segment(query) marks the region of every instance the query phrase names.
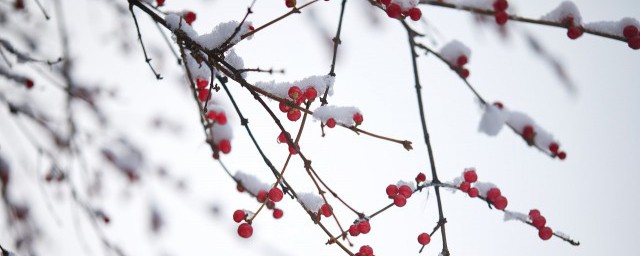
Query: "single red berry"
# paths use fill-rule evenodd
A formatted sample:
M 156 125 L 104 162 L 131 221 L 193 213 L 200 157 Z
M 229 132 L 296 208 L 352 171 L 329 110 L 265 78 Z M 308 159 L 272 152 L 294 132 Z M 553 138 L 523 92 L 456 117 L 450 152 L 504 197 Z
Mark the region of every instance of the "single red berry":
M 416 182 L 420 183 L 421 182 L 425 182 L 426 180 L 426 176 L 425 174 L 421 172 L 421 173 L 418 174 L 415 179 L 416 181 Z
M 406 197 L 404 195 L 400 194 L 398 195 L 397 195 L 393 198 L 394 202 L 394 204 L 398 207 L 402 207 L 406 205 L 407 201 Z
M 274 209 L 273 213 L 273 217 L 276 219 L 278 219 L 282 218 L 283 214 L 283 211 L 280 209 Z
M 388 17 L 393 18 L 400 18 L 402 13 L 401 8 L 398 4 L 392 3 L 388 5 L 387 4 L 386 10 Z
M 468 63 L 468 57 L 465 55 L 460 55 L 457 60 L 456 63 L 459 67 L 461 67 Z
M 534 129 L 531 125 L 527 125 L 523 128 L 522 132 L 522 136 L 528 143 L 532 143 L 534 139 L 535 135 L 535 133 Z
M 496 0 L 493 4 L 493 6 L 495 11 L 505 11 L 508 7 L 509 5 L 507 1 L 505 0 Z
M 214 117 L 214 121 L 219 124 L 222 125 L 226 124 L 227 123 L 227 119 L 225 114 L 222 112 L 220 113 L 219 113 Z
M 336 122 L 334 118 L 329 118 L 326 122 L 326 126 L 330 128 L 334 128 L 336 124 Z
M 209 91 L 206 89 L 199 89 L 198 92 L 198 96 L 199 100 L 203 102 L 207 100 L 209 97 Z
M 459 189 L 464 192 L 469 192 L 470 187 L 470 183 L 466 181 L 462 182 L 459 186 Z
M 478 196 L 479 194 L 479 190 L 477 188 L 473 187 L 469 189 L 468 194 L 471 198 L 474 198 Z
M 290 108 L 288 104 L 281 102 L 279 104 L 279 108 L 281 112 L 285 113 L 291 110 L 290 109 Z
M 190 11 L 189 11 L 184 14 L 183 13 L 183 17 L 186 23 L 190 25 L 196 20 L 196 14 L 194 12 Z
M 409 14 L 410 18 L 414 21 L 417 21 L 421 19 L 422 13 L 420 9 L 414 7 L 409 10 Z
M 288 112 L 287 113 L 287 117 L 289 120 L 294 122 L 300 119 L 301 115 L 301 111 L 297 109 L 293 109 Z
M 317 96 L 317 92 L 315 88 L 311 87 L 307 89 L 306 89 L 304 93 L 304 97 L 310 101 L 313 101 Z
M 582 36 L 583 32 L 584 32 L 582 28 L 581 27 L 571 26 L 568 28 L 567 35 L 570 39 L 574 40 Z
M 371 229 L 370 225 L 368 221 L 363 221 L 357 224 L 358 231 L 362 234 L 368 234 Z
M 245 191 L 245 189 L 242 185 L 238 184 L 237 184 L 236 188 L 238 192 L 239 192 L 241 193 Z
M 296 4 L 297 1 L 295 0 L 285 0 L 286 7 L 291 8 L 293 8 Z
M 248 28 L 250 31 L 254 31 L 255 29 L 253 26 L 249 25 Z
M 246 215 L 246 213 L 242 210 L 236 210 L 233 214 L 233 219 L 236 223 L 240 223 L 241 221 L 245 219 Z
M 628 39 L 628 46 L 633 49 L 636 50 L 640 49 L 640 35 L 637 35 L 633 37 Z
M 557 154 L 559 149 L 559 145 L 555 142 L 551 142 L 553 143 L 550 143 L 548 147 L 551 152 L 555 154 Z
M 536 216 L 541 216 L 541 214 L 539 210 L 537 209 L 532 209 L 532 211 L 531 209 L 528 215 L 530 216 L 528 217 L 533 220 Z
M 388 6 L 391 2 L 391 0 L 380 0 L 380 1 L 383 5 Z
M 14 3 L 14 8 L 17 10 L 21 10 L 25 8 L 24 1 L 22 0 L 16 0 Z
M 543 228 L 546 224 L 546 218 L 541 215 L 537 215 L 537 216 L 532 217 L 532 222 L 533 226 L 534 226 L 539 229 Z
M 552 229 L 548 227 L 544 227 L 539 230 L 539 237 L 543 240 L 548 240 L 552 237 L 553 233 Z
M 290 143 L 288 150 L 289 148 L 289 153 L 293 155 L 299 154 L 298 153 L 292 145 Z M 297 145 L 298 147 L 299 150 L 299 145 Z
M 206 79 L 198 79 L 200 78 L 196 79 L 196 84 L 198 89 L 205 89 L 209 83 Z
M 397 195 L 398 193 L 398 189 L 396 185 L 390 184 L 392 185 L 387 186 L 386 191 L 387 195 L 391 198 Z
M 206 113 L 206 117 L 209 119 L 213 119 L 212 120 L 216 118 L 217 114 L 215 111 L 210 111 Z
M 357 226 L 355 225 L 351 225 L 349 228 L 349 234 L 354 237 L 359 235 L 360 233 L 360 231 L 359 231 Z
M 504 210 L 507 206 L 508 205 L 508 201 L 506 197 L 502 196 L 499 196 L 493 200 L 494 207 L 500 210 Z
M 331 206 L 327 204 L 323 204 L 320 209 L 321 213 L 326 217 L 330 217 L 332 215 L 332 211 L 333 211 Z
M 490 189 L 489 189 L 487 193 L 487 199 L 492 202 L 494 202 L 494 200 L 500 196 L 501 196 L 501 192 L 499 188 L 495 187 Z
M 252 236 L 253 230 L 252 226 L 250 224 L 246 223 L 242 223 L 238 228 L 237 232 L 240 237 L 244 238 L 248 238 Z
M 231 145 L 229 140 L 225 139 L 219 142 L 219 148 L 222 153 L 227 154 L 231 151 Z
M 498 25 L 502 25 L 506 24 L 509 18 L 509 15 L 504 11 L 498 11 L 494 13 L 495 17 L 495 20 Z
M 264 190 L 260 190 L 257 195 L 256 198 L 257 196 L 257 201 L 261 203 L 264 203 L 266 201 L 267 197 L 267 192 Z
M 425 233 L 423 233 L 419 235 L 417 239 L 418 239 L 419 244 L 424 245 L 425 245 L 429 244 L 430 240 L 430 238 L 429 234 Z
M 633 25 L 628 25 L 623 29 L 623 33 L 624 37 L 628 39 L 631 38 L 636 37 L 634 36 L 638 35 L 639 31 L 637 27 Z
M 411 188 L 410 187 L 406 185 L 403 185 L 399 187 L 398 192 L 399 194 L 405 196 L 403 197 L 407 198 L 407 199 L 411 197 L 413 192 Z
M 34 84 L 33 80 L 29 79 L 25 79 L 24 84 L 27 89 L 31 89 L 34 85 Z
M 503 103 L 499 102 L 495 102 L 492 104 L 498 108 L 498 109 L 502 110 L 504 107 Z
M 353 116 L 353 120 L 355 121 L 356 125 L 359 125 L 363 122 L 363 118 L 362 114 L 358 113 L 355 113 Z
M 560 160 L 564 160 L 566 157 L 566 152 L 563 151 L 558 153 L 558 157 Z
M 465 181 L 472 183 L 476 182 L 478 177 L 477 176 L 476 172 L 473 170 L 467 170 L 469 171 L 465 171 L 463 176 L 464 176 Z
M 459 73 L 461 77 L 463 77 L 465 79 L 469 77 L 470 73 L 471 72 L 467 69 L 465 68 L 461 68 L 463 69 L 460 69 Z
M 362 246 L 359 250 L 359 254 L 360 253 L 364 255 L 371 256 L 373 256 L 373 250 L 370 246 L 366 245 Z
M 295 101 L 296 100 L 303 95 L 303 93 L 300 88 L 296 86 L 293 86 L 289 88 L 288 93 L 289 97 Z
M 165 0 L 156 0 L 156 3 L 158 7 L 163 6 L 165 2 Z
M 279 188 L 275 187 L 269 191 L 269 199 L 275 202 L 277 202 L 281 201 L 283 197 L 283 193 Z
M 284 132 L 281 132 L 278 137 L 277 139 L 278 143 L 285 143 L 287 142 L 287 138 Z

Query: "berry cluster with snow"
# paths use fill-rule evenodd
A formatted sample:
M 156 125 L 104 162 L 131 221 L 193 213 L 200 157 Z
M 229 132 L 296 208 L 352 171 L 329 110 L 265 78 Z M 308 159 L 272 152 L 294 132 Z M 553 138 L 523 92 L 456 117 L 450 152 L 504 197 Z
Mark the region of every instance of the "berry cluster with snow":
M 419 21 L 422 16 L 422 12 L 417 6 L 419 0 L 377 0 L 378 3 L 382 5 L 385 9 L 388 17 L 396 19 L 403 19 L 407 17 L 415 21 Z
M 336 124 L 340 124 L 348 127 L 353 126 L 359 125 L 363 122 L 363 118 L 362 113 L 358 108 L 354 107 L 343 107 L 328 105 L 327 105 L 316 108 L 314 111 L 313 117 L 317 120 L 319 120 L 328 127 L 331 128 L 335 127 Z
M 465 45 L 459 41 L 455 40 L 452 40 L 441 48 L 439 52 L 440 56 L 448 63 L 450 67 L 454 70 L 462 77 L 466 79 L 469 75 L 470 71 L 464 67 L 468 62 L 471 54 L 471 50 Z

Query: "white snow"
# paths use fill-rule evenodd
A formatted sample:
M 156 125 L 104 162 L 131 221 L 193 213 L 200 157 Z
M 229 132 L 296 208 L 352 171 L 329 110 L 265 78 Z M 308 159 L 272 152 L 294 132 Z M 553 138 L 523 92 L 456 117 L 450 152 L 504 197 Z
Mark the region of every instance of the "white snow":
M 545 15 L 541 17 L 541 20 L 561 23 L 565 18 L 569 17 L 573 17 L 574 24 L 572 25 L 578 26 L 582 24 L 582 18 L 577 6 L 571 1 L 563 1 L 560 5 L 550 12 Z
M 520 112 L 515 111 L 511 111 L 508 118 L 507 123 L 511 125 L 519 133 L 521 133 L 524 127 L 528 125 L 533 126 L 536 136 L 535 134 L 534 142 L 538 147 L 546 152 L 549 151 L 548 147 L 550 143 L 555 141 L 552 135 L 534 122 L 532 118 L 525 114 Z
M 528 215 L 523 213 L 513 211 L 505 210 L 504 211 L 504 221 L 519 220 L 519 221 L 526 222 L 528 219 Z
M 233 137 L 233 131 L 228 121 L 225 125 L 221 125 L 217 124 L 218 125 L 213 125 L 210 130 L 211 134 L 210 134 L 215 144 L 217 144 L 222 140 L 231 140 Z
M 261 190 L 267 191 L 271 188 L 269 184 L 261 182 L 258 178 L 253 175 L 245 173 L 241 171 L 237 171 L 235 175 L 234 174 L 235 179 L 239 181 L 245 190 L 246 190 L 255 195 L 257 195 L 260 191 Z
M 469 60 L 470 58 L 471 50 L 465 45 L 457 40 L 453 40 L 442 47 L 439 53 L 450 65 L 455 66 L 457 65 L 457 60 L 460 56 L 465 55 Z
M 399 180 L 396 184 L 396 185 L 398 188 L 404 185 L 408 186 L 413 192 L 416 188 L 416 186 L 414 182 L 412 181 L 407 181 Z
M 236 54 L 235 50 L 231 50 L 226 54 L 225 59 L 225 61 L 235 68 L 237 70 L 244 69 L 244 62 L 242 58 Z M 244 78 L 246 78 L 248 72 L 244 72 L 240 75 Z
M 203 79 L 208 81 L 210 80 L 212 75 L 210 70 L 208 66 L 205 62 L 199 63 L 191 56 L 191 52 L 189 50 L 185 50 L 186 60 L 187 67 L 188 67 L 190 72 L 191 72 L 194 79 Z M 214 71 L 214 76 L 215 74 L 215 69 Z M 195 80 L 194 83 L 196 82 Z
M 464 7 L 469 7 L 488 10 L 493 10 L 493 4 L 495 0 L 447 0 L 444 2 L 450 3 L 455 5 L 459 8 Z
M 392 3 L 394 3 L 400 6 L 402 11 L 408 11 L 413 8 L 417 6 L 418 2 L 417 0 L 393 0 Z
M 240 23 L 237 21 L 229 21 L 227 22 L 218 24 L 212 31 L 213 32 L 201 35 L 194 40 L 200 44 L 200 45 L 208 49 L 214 49 L 219 47 L 233 35 L 236 28 Z M 240 31 L 234 35 L 234 36 L 230 41 L 231 44 L 235 44 L 239 42 L 242 35 L 250 32 L 249 27 L 251 24 L 251 22 L 245 21 L 245 23 L 240 27 Z
M 333 85 L 335 81 L 335 77 L 327 75 L 322 75 L 320 76 L 311 76 L 303 79 L 292 82 L 284 82 L 276 83 L 275 81 L 265 82 L 256 82 L 255 86 L 264 90 L 274 95 L 285 99 L 289 99 L 288 90 L 293 86 L 298 86 L 303 92 L 307 89 L 311 87 L 315 88 L 319 96 L 322 96 L 327 88 L 329 88 L 328 95 L 333 95 Z
M 478 130 L 481 132 L 486 134 L 490 136 L 495 136 L 499 133 L 506 122 L 509 116 L 508 111 L 499 108 L 493 105 L 485 104 L 485 110 L 482 116 Z
M 497 187 L 496 185 L 490 182 L 484 182 L 476 181 L 478 182 L 474 183 L 474 187 L 478 189 L 480 195 L 484 197 L 486 197 L 486 193 L 492 188 Z
M 325 204 L 323 198 L 313 193 L 309 193 L 304 192 L 300 193 L 297 193 L 298 199 L 299 202 L 308 210 L 312 212 L 317 213 L 321 207 Z
M 626 17 L 618 21 L 605 21 L 593 22 L 585 24 L 584 27 L 587 29 L 599 32 L 618 36 L 623 37 L 623 31 L 626 26 L 633 25 L 640 28 L 640 22 L 634 18 Z
M 356 113 L 362 113 L 358 108 L 354 107 L 342 107 L 330 105 L 327 105 L 316 108 L 314 111 L 313 117 L 318 120 L 322 121 L 322 123 L 326 123 L 327 119 L 333 118 L 336 122 L 347 126 L 351 126 L 355 125 L 355 121 L 353 119 L 353 115 Z
M 171 31 L 175 32 L 179 29 L 184 32 L 190 38 L 194 40 L 198 39 L 198 33 L 188 24 L 186 22 L 179 13 L 170 13 L 165 16 L 165 20 Z

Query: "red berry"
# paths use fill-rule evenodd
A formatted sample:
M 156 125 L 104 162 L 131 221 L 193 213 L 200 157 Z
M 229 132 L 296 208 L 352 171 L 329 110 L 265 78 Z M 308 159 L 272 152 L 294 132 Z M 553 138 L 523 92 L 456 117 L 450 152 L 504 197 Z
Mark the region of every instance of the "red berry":
M 332 215 L 332 211 L 333 211 L 331 206 L 327 204 L 323 204 L 320 209 L 321 213 L 326 217 L 330 217 Z
M 507 1 L 505 0 L 496 0 L 493 4 L 493 6 L 495 11 L 505 11 L 508 7 L 509 5 Z
M 364 221 L 357 224 L 358 231 L 362 234 L 366 234 L 369 233 L 370 229 L 371 229 L 370 225 L 368 221 Z
M 401 8 L 400 6 L 394 3 L 390 3 L 392 4 L 387 5 L 386 10 L 388 17 L 393 18 L 400 18 L 402 13 Z
M 315 88 L 311 87 L 304 92 L 304 97 L 310 101 L 313 101 L 317 96 L 317 92 Z
M 487 199 L 492 202 L 494 202 L 494 200 L 500 196 L 501 196 L 501 192 L 499 188 L 495 187 L 490 189 L 489 189 L 487 193 Z
M 238 192 L 242 193 L 243 192 L 245 191 L 244 187 L 242 185 L 238 184 L 237 184 L 236 188 Z
M 421 10 L 418 8 L 412 8 L 409 10 L 409 14 L 410 18 L 414 21 L 419 21 L 422 15 Z
M 198 92 L 198 96 L 199 100 L 203 102 L 207 100 L 209 97 L 209 91 L 206 89 L 199 89 Z
M 564 18 L 563 19 L 561 22 L 564 26 L 569 26 L 567 27 L 574 26 L 575 26 L 574 22 L 574 18 L 572 16 L 568 16 Z
M 504 210 L 507 206 L 508 204 L 508 200 L 503 196 L 499 196 L 493 200 L 494 207 L 500 210 Z
M 398 207 L 402 207 L 406 205 L 407 200 L 405 196 L 401 194 L 398 194 L 400 195 L 396 195 L 393 199 L 394 199 L 394 204 Z
M 248 29 L 251 31 L 254 31 L 256 29 L 254 27 L 250 25 L 249 27 L 248 25 Z
M 534 129 L 531 125 L 527 125 L 523 128 L 522 133 L 522 137 L 529 143 L 533 143 L 534 137 L 535 137 L 535 133 Z
M 353 120 L 355 121 L 356 125 L 359 125 L 363 122 L 363 118 L 362 114 L 358 113 L 355 113 L 353 116 Z
M 571 26 L 568 28 L 567 35 L 570 39 L 574 40 L 578 38 L 583 34 L 583 30 L 581 27 Z
M 183 17 L 186 23 L 190 25 L 196 20 L 196 14 L 194 12 L 190 11 L 186 12 L 188 13 L 183 14 Z
M 529 218 L 533 220 L 536 216 L 541 216 L 541 214 L 539 210 L 537 209 L 534 209 L 530 210 L 529 214 Z
M 420 173 L 416 176 L 415 180 L 417 180 L 415 181 L 419 183 L 420 182 L 425 182 L 426 180 L 426 175 L 424 173 Z
M 257 195 L 256 198 L 257 196 L 257 201 L 261 203 L 265 202 L 265 201 L 267 198 L 267 192 L 264 190 L 260 190 Z
M 238 223 L 245 219 L 246 215 L 246 213 L 242 210 L 236 210 L 233 214 L 233 220 Z
M 637 27 L 633 25 L 627 25 L 623 30 L 623 34 L 625 38 L 629 39 L 634 37 L 639 34 L 638 33 L 639 31 Z
M 429 244 L 430 240 L 430 235 L 426 233 L 423 233 L 419 235 L 417 239 L 418 239 L 419 244 L 424 245 L 425 245 Z
M 360 247 L 359 251 L 362 255 L 373 256 L 373 250 L 370 246 L 366 245 L 365 245 L 361 247 Z
M 294 122 L 300 119 L 301 115 L 301 111 L 297 109 L 293 109 L 288 112 L 287 113 L 287 117 L 289 120 Z
M 505 25 L 509 18 L 509 15 L 504 11 L 498 11 L 494 13 L 495 17 L 495 20 L 498 25 Z
M 293 86 L 289 88 L 288 93 L 289 97 L 295 101 L 296 100 L 302 96 L 303 96 L 303 93 L 300 88 L 296 86 Z
M 278 137 L 277 139 L 278 143 L 285 143 L 287 142 L 287 138 L 284 132 L 281 132 Z
M 463 176 L 464 176 L 465 181 L 470 182 L 468 183 L 473 183 L 477 181 L 477 175 L 475 171 L 473 170 L 467 170 L 469 171 L 465 171 Z
M 566 153 L 563 151 L 558 153 L 558 157 L 560 160 L 564 160 L 566 157 Z
M 220 151 L 224 153 L 224 154 L 228 154 L 231 150 L 231 148 L 230 141 L 225 139 L 220 141 L 218 146 L 219 146 Z
M 359 235 L 360 233 L 360 231 L 359 231 L 357 226 L 355 225 L 351 225 L 349 228 L 349 234 L 354 237 Z
M 460 56 L 459 56 L 456 62 L 456 64 L 460 67 L 461 67 L 468 63 L 468 59 L 466 55 L 462 55 Z
M 276 219 L 278 219 L 282 218 L 283 214 L 283 211 L 280 209 L 274 209 L 273 213 L 273 217 Z
M 293 155 L 299 154 L 298 153 L 292 145 L 290 143 L 288 150 L 289 148 L 289 153 Z M 297 145 L 298 147 L 299 150 L 299 145 Z
M 165 2 L 165 0 L 156 0 L 156 3 L 158 7 L 163 6 Z
M 326 122 L 326 126 L 330 128 L 334 128 L 336 124 L 336 122 L 334 118 L 329 118 Z
M 552 229 L 548 227 L 545 227 L 541 229 L 540 228 L 538 236 L 543 240 L 548 240 L 552 237 L 553 233 Z
M 387 194 L 390 198 L 396 196 L 398 193 L 398 189 L 396 185 L 391 184 L 386 188 L 386 192 Z
M 557 154 L 559 149 L 559 145 L 557 143 L 553 142 L 551 143 L 550 143 L 548 147 L 551 152 L 555 154 Z
M 293 8 L 296 4 L 296 0 L 285 0 L 285 3 L 288 8 Z
M 198 89 L 204 89 L 209 83 L 208 81 L 204 79 L 198 79 L 200 78 L 196 79 L 196 84 Z
M 269 209 L 273 210 L 275 207 L 275 202 L 271 201 L 273 200 L 269 200 L 266 202 L 266 206 L 268 210 Z
M 467 69 L 465 68 L 461 68 L 463 69 L 460 69 L 459 73 L 461 77 L 463 77 L 465 79 L 469 77 L 470 73 L 471 72 Z
M 406 185 L 401 185 L 403 186 L 400 186 L 398 191 L 401 196 L 402 194 L 405 198 L 409 198 L 411 197 L 413 192 L 411 188 L 410 187 Z
M 498 109 L 502 110 L 504 107 L 503 103 L 499 102 L 495 102 L 492 104 L 498 108 Z
M 543 228 L 546 224 L 546 218 L 540 215 L 539 215 L 532 217 L 532 222 L 533 226 L 534 226 L 539 229 Z
M 474 187 L 469 189 L 468 194 L 471 198 L 474 198 L 478 196 L 479 194 L 479 190 L 476 188 Z
M 290 111 L 290 107 L 285 103 L 281 102 L 280 101 L 279 106 L 280 111 L 284 113 Z
M 209 119 L 215 119 L 215 118 L 217 114 L 215 111 L 210 111 L 206 113 L 206 117 Z
M 238 228 L 237 232 L 239 236 L 243 238 L 247 238 L 251 237 L 252 233 L 253 233 L 253 229 L 251 225 L 247 223 L 242 223 Z
M 636 50 L 640 49 L 640 35 L 635 35 L 637 36 L 628 39 L 628 46 L 633 49 Z
M 25 79 L 24 84 L 25 85 L 27 89 L 31 89 L 34 85 L 34 82 L 30 79 Z
M 279 188 L 275 187 L 269 191 L 269 199 L 275 202 L 277 202 L 281 201 L 283 197 L 283 193 Z
M 464 192 L 469 192 L 470 187 L 470 183 L 465 181 L 463 182 L 459 185 L 459 189 Z
M 380 0 L 380 1 L 383 5 L 388 6 L 391 2 L 391 0 Z
M 225 114 L 222 112 L 220 113 L 219 113 L 215 116 L 214 121 L 221 125 L 223 125 L 227 123 L 227 119 Z
M 24 9 L 25 5 L 24 7 L 24 1 L 22 0 L 16 0 L 14 3 L 14 7 L 16 10 L 20 10 Z

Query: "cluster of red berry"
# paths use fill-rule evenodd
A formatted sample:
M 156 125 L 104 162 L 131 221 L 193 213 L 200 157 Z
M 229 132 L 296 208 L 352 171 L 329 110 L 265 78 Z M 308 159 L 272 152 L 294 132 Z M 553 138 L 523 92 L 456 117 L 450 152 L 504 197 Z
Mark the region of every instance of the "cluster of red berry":
M 398 185 L 390 184 L 392 185 L 387 186 L 386 191 L 387 194 L 390 199 L 393 199 L 394 203 L 397 207 L 402 207 L 406 205 L 407 199 L 411 197 L 413 193 L 413 191 L 409 186 L 405 185 L 400 185 L 400 187 L 396 186 Z
M 357 126 L 362 124 L 363 120 L 363 115 L 360 113 L 355 113 L 352 118 L 356 125 Z M 330 128 L 334 128 L 336 124 L 337 124 L 335 119 L 334 118 L 330 118 L 326 120 L 325 125 Z
M 280 219 L 283 215 L 283 210 L 276 208 L 276 203 L 281 201 L 284 197 L 284 193 L 279 188 L 275 187 L 268 192 L 264 190 L 260 190 L 256 196 L 258 202 L 266 204 L 268 210 L 273 210 L 273 214 L 272 214 L 275 219 Z M 240 237 L 247 238 L 251 237 L 253 230 L 252 226 L 248 221 L 239 225 L 237 232 Z M 249 216 L 245 210 L 236 210 L 233 214 L 233 219 L 237 224 L 243 221 L 247 221 L 248 216 Z M 239 192 L 244 192 L 245 190 L 239 183 L 237 187 Z
M 367 245 L 363 245 L 365 246 L 361 246 L 358 253 L 354 254 L 357 256 L 376 256 L 373 253 L 373 249 L 369 246 Z
M 499 25 L 505 25 L 508 20 L 509 16 L 506 12 L 506 10 L 509 6 L 508 2 L 505 0 L 497 0 L 493 3 L 495 22 Z
M 628 45 L 632 49 L 636 50 L 640 49 L 640 35 L 638 27 L 634 25 L 627 25 L 623 30 L 623 34 L 626 39 L 627 39 Z
M 476 198 L 479 194 L 479 190 L 475 187 L 471 187 L 478 179 L 477 174 L 474 169 L 468 169 L 463 172 L 464 181 L 461 182 L 458 187 L 461 191 L 465 192 L 472 198 Z M 507 207 L 508 203 L 507 198 L 502 195 L 500 189 L 496 187 L 493 187 L 488 190 L 486 194 L 486 198 L 488 202 L 492 203 L 496 209 L 503 210 Z
M 529 213 L 529 217 L 533 226 L 537 228 L 539 231 L 538 236 L 543 240 L 547 240 L 551 238 L 553 234 L 553 233 L 552 229 L 546 226 L 546 218 L 541 215 L 540 211 L 536 209 L 532 209 Z
M 293 86 L 288 89 L 288 94 L 292 101 L 296 106 L 300 106 L 306 99 L 308 103 L 313 102 L 317 96 L 317 92 L 315 88 L 311 87 L 307 88 L 304 92 L 297 86 Z M 287 118 L 291 121 L 296 122 L 301 116 L 301 112 L 299 109 L 290 107 L 290 103 L 285 103 L 281 102 L 279 105 L 279 109 L 284 113 L 287 113 Z
M 348 231 L 351 236 L 357 236 L 361 234 L 366 234 L 370 232 L 371 228 L 369 222 L 366 220 L 358 220 L 357 222 L 349 227 L 349 231 Z
M 467 56 L 463 54 L 458 57 L 455 64 L 452 64 L 452 68 L 458 72 L 460 76 L 464 78 L 465 79 L 469 77 L 470 73 L 470 71 L 464 67 L 468 62 L 468 58 Z
M 522 128 L 521 134 L 524 140 L 530 145 L 534 145 L 534 140 L 536 135 L 536 131 L 532 125 L 527 125 Z M 566 152 L 562 151 L 560 151 L 558 142 L 551 142 L 548 146 L 548 148 L 555 157 L 556 155 L 559 159 L 563 160 L 567 157 Z
M 412 20 L 416 21 L 420 20 L 422 14 L 420 9 L 416 7 L 413 7 L 407 10 L 402 10 L 402 7 L 397 3 L 392 0 L 377 0 L 377 2 L 385 6 L 386 11 L 387 15 L 391 18 L 399 19 L 403 19 L 409 16 Z

